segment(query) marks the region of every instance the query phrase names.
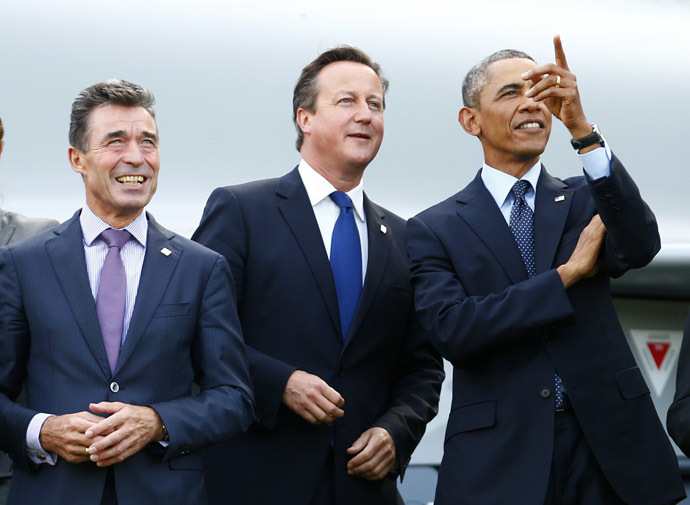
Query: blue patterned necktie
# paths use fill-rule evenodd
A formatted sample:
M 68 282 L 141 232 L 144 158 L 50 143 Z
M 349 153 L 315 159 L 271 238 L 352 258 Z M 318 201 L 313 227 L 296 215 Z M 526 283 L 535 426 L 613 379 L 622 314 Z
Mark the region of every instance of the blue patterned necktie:
M 510 228 L 514 236 L 524 262 L 527 273 L 530 278 L 536 275 L 536 271 L 534 249 L 534 216 L 533 212 L 525 200 L 525 195 L 531 186 L 529 182 L 524 180 L 519 180 L 512 187 L 511 192 L 514 196 L 514 200 L 510 215 Z M 562 382 L 560 377 L 556 372 L 555 377 L 555 408 L 560 409 L 563 403 L 562 386 Z
M 340 213 L 333 230 L 330 255 L 330 263 L 334 278 L 338 302 L 343 339 L 346 340 L 362 289 L 362 270 L 361 247 L 359 235 L 355 221 L 352 203 L 349 197 L 344 192 L 336 191 L 331 193 L 330 197 L 340 209 Z
M 113 373 L 119 357 L 122 339 L 126 296 L 126 274 L 120 253 L 121 249 L 132 237 L 128 231 L 109 228 L 102 232 L 100 236 L 108 246 L 108 251 L 101 272 L 96 302 L 96 309 L 100 327 L 111 371 Z

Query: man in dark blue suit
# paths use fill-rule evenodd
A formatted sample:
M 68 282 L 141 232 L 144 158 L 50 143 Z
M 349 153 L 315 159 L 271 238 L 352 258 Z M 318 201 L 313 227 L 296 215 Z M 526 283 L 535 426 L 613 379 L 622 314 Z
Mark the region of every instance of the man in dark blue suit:
M 224 258 L 161 227 L 144 209 L 156 190 L 159 162 L 157 129 L 153 109 L 153 97 L 147 90 L 125 81 L 112 80 L 84 89 L 72 106 L 69 157 L 73 169 L 81 175 L 86 189 L 86 205 L 61 226 L 0 250 L 0 447 L 11 455 L 16 465 L 8 503 L 133 505 L 206 503 L 200 448 L 246 430 L 254 416 L 247 361 L 233 299 L 230 270 Z M 28 404 L 24 408 L 14 401 L 25 384 Z M 198 384 L 199 394 L 192 395 L 193 383 Z
M 370 201 L 362 190 L 362 174 L 379 149 L 383 135 L 384 94 L 388 84 L 377 65 L 359 49 L 344 46 L 325 52 L 304 68 L 295 88 L 293 110 L 302 162 L 284 177 L 217 189 L 211 194 L 194 239 L 226 256 L 230 264 L 237 291 L 238 309 L 247 346 L 259 420 L 244 435 L 208 451 L 207 476 L 212 504 L 293 505 L 395 505 L 399 499 L 394 478 L 402 474 L 430 419 L 435 415 L 443 373 L 440 361 L 414 315 L 408 263 L 404 248 L 404 220 Z
M 609 292 L 609 279 L 648 263 L 661 247 L 654 215 L 643 201 L 635 184 L 583 112 L 575 77 L 569 70 L 558 35 L 554 40 L 556 63 L 539 66 L 527 54 L 512 50 L 499 51 L 478 63 L 465 77 L 459 120 L 465 130 L 480 139 L 486 162 L 477 177 L 463 190 L 408 221 L 407 237 L 417 309 L 434 343 L 454 366 L 453 397 L 435 503 L 485 505 L 525 504 L 644 505 L 677 503 L 684 495 L 675 456 L 657 416 L 647 387 L 634 360 L 616 316 Z M 568 128 L 584 168 L 585 176 L 560 180 L 549 175 L 539 161 L 549 139 L 552 114 Z

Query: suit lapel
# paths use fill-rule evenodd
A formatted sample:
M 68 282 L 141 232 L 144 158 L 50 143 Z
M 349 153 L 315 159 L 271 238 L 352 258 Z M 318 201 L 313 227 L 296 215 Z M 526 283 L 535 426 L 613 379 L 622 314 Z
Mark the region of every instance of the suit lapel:
M 7 227 L 0 228 L 0 246 L 4 246 L 8 244 L 15 230 L 15 226 L 5 226 Z
M 124 366 L 133 353 L 145 330 L 159 306 L 171 278 L 178 264 L 183 251 L 169 241 L 176 235 L 158 224 L 148 212 L 147 217 L 149 222 L 145 255 L 133 313 L 121 354 L 118 361 L 115 373 Z M 164 247 L 172 253 L 167 256 L 161 252 Z
M 362 291 L 349 333 L 345 341 L 345 346 L 349 345 L 370 308 L 382 280 L 390 252 L 392 239 L 389 231 L 384 222 L 385 216 L 381 209 L 375 205 L 364 194 L 364 207 L 367 225 L 368 251 L 367 271 Z M 386 232 L 381 231 L 386 228 Z
M 56 236 L 47 240 L 45 246 L 66 300 L 85 339 L 98 365 L 106 377 L 110 378 L 111 374 L 105 350 L 95 307 L 95 301 L 91 291 L 86 265 L 83 246 L 83 234 L 79 223 L 79 210 L 71 219 L 54 229 Z
M 278 208 L 294 236 L 309 266 L 326 305 L 335 328 L 340 333 L 340 322 L 336 291 L 330 264 L 308 195 L 299 175 L 297 168 L 282 177 L 279 181 L 276 193 L 283 201 L 278 204 Z
M 573 198 L 574 190 L 568 189 L 566 184 L 548 174 L 543 164 L 537 188 L 535 208 L 535 261 L 537 274 L 551 269 Z
M 484 243 L 496 258 L 513 283 L 517 283 L 527 278 L 526 269 L 513 235 L 495 201 L 482 182 L 479 172 L 473 181 L 457 195 L 456 199 L 459 205 L 457 213 Z

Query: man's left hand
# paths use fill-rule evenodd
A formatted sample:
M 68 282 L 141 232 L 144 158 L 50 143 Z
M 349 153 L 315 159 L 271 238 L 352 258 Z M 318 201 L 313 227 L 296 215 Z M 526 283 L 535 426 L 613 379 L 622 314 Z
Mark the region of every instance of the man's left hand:
M 86 437 L 95 439 L 101 435 L 103 438 L 91 444 L 88 449 L 91 461 L 96 462 L 97 466 L 103 467 L 118 463 L 137 453 L 150 442 L 162 440 L 163 436 L 163 424 L 157 412 L 150 407 L 130 405 L 119 402 L 101 402 L 97 404 L 90 404 L 90 410 L 97 414 L 110 414 L 108 417 L 86 431 Z
M 353 455 L 352 459 L 348 462 L 347 469 L 349 475 L 358 476 L 368 480 L 377 480 L 386 476 L 393 467 L 395 463 L 396 451 L 394 443 L 392 438 L 388 431 L 380 427 L 374 427 L 367 430 L 355 441 L 351 447 L 347 449 L 348 454 Z
M 559 35 L 555 35 L 554 40 L 555 62 L 538 66 L 522 75 L 523 79 L 532 81 L 534 85 L 525 94 L 537 102 L 543 101 L 553 115 L 557 117 L 569 130 L 573 138 L 579 139 L 593 132 L 591 125 L 587 120 L 582 107 L 576 78 L 569 68 Z

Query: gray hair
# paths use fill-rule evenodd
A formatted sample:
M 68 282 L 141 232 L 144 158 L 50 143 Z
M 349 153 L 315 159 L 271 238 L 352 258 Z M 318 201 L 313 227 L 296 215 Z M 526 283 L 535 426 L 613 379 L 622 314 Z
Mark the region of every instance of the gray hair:
M 463 103 L 464 107 L 479 108 L 479 96 L 488 81 L 486 74 L 486 69 L 490 64 L 501 60 L 515 58 L 522 58 L 535 61 L 532 57 L 522 51 L 511 49 L 504 49 L 495 52 L 474 65 L 468 72 L 463 80 L 462 93 Z
M 153 106 L 156 100 L 150 91 L 138 85 L 120 79 L 113 79 L 97 83 L 81 91 L 72 105 L 69 133 L 69 141 L 71 146 L 87 153 L 89 149 L 89 139 L 91 132 L 90 113 L 95 108 L 107 105 L 116 105 L 128 107 L 143 107 L 151 116 L 155 124 L 155 112 Z
M 322 69 L 333 62 L 346 61 L 364 64 L 372 69 L 379 78 L 384 95 L 382 104 L 385 110 L 385 94 L 389 86 L 389 82 L 383 74 L 379 64 L 372 61 L 370 57 L 360 49 L 351 46 L 343 45 L 321 53 L 316 59 L 304 67 L 295 87 L 293 95 L 293 119 L 297 132 L 296 148 L 299 152 L 302 146 L 304 135 L 297 121 L 297 111 L 301 108 L 314 113 L 316 101 L 319 91 L 318 76 Z

